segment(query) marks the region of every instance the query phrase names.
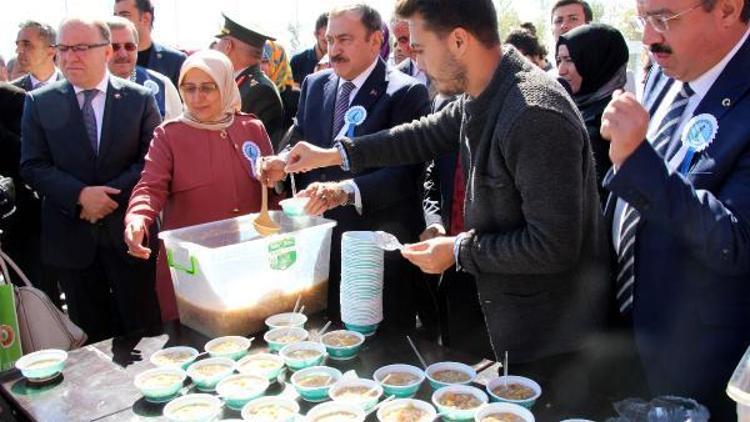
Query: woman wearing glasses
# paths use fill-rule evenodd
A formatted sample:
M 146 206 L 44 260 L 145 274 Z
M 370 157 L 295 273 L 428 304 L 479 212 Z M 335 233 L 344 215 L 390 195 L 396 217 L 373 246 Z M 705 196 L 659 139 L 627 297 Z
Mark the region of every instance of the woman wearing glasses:
M 163 211 L 162 229 L 167 230 L 229 218 L 258 211 L 260 207 L 261 186 L 255 178 L 255 163 L 258 157 L 273 154 L 269 138 L 260 120 L 253 116 L 239 113 L 241 102 L 239 92 L 234 80 L 231 62 L 222 53 L 208 50 L 198 52 L 189 57 L 181 68 L 179 86 L 186 107 L 180 118 L 165 123 L 156 129 L 141 178 L 133 191 L 125 219 L 125 241 L 132 256 L 145 259 L 151 255 L 149 229 L 159 215 Z M 176 302 L 163 248 L 161 248 L 157 263 L 157 288 L 163 321 L 177 318 Z
M 565 80 L 570 85 L 572 96 L 584 120 L 591 143 L 596 164 L 597 182 L 602 206 L 606 203 L 607 193 L 602 186 L 602 181 L 612 164 L 609 158 L 609 143 L 603 140 L 600 134 L 601 119 L 603 112 L 610 100 L 614 91 L 625 87 L 627 80 L 627 65 L 629 53 L 625 39 L 617 29 L 604 24 L 591 24 L 576 28 L 560 36 L 557 44 L 556 57 L 559 77 Z

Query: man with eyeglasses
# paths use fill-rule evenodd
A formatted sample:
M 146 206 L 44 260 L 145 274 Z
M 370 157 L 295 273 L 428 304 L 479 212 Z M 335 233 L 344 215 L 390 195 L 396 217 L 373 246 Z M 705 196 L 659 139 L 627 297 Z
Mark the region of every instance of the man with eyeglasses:
M 638 0 L 639 21 L 644 29 L 643 42 L 656 62 L 647 82 L 642 105 L 629 93 L 616 92 L 602 118 L 601 135 L 611 140 L 610 155 L 615 168 L 603 180 L 611 194 L 607 209 L 617 263 L 614 282 L 618 312 L 633 327 L 636 343 L 653 393 L 691 397 L 708 406 L 713 421 L 735 420 L 732 401 L 723 393 L 732 371 L 750 342 L 750 146 L 750 79 L 749 0 Z
M 155 10 L 151 0 L 115 0 L 114 9 L 114 14 L 129 20 L 136 26 L 139 35 L 138 40 L 138 65 L 158 72 L 168 77 L 176 87 L 178 83 L 180 69 L 187 56 L 182 52 L 173 48 L 154 42 L 152 36 L 155 17 Z
M 136 65 L 137 59 L 138 33 L 133 23 L 126 19 L 115 16 L 107 20 L 112 36 L 113 55 L 108 62 L 109 71 L 116 76 L 126 79 L 148 88 L 154 97 L 162 117 L 167 120 L 178 117 L 182 111 L 182 104 L 179 94 L 169 78 L 155 71 Z
M 17 64 L 26 74 L 11 83 L 25 90 L 30 91 L 61 79 L 62 75 L 55 65 L 55 43 L 56 31 L 49 25 L 33 21 L 27 21 L 20 24 L 16 42 Z
M 56 47 L 61 69 L 66 79 L 29 93 L 25 104 L 22 127 L 21 176 L 43 197 L 42 214 L 42 260 L 59 268 L 59 276 L 71 319 L 83 328 L 91 343 L 159 323 L 159 309 L 154 288 L 155 262 L 136 259 L 127 255 L 122 236 L 124 213 L 131 192 L 144 166 L 144 160 L 154 129 L 161 121 L 153 96 L 144 87 L 110 75 L 106 64 L 112 53 L 109 28 L 104 21 L 67 18 L 60 26 Z
M 241 112 L 254 114 L 262 121 L 273 145 L 278 145 L 284 132 L 287 128 L 283 127 L 284 113 L 282 100 L 276 86 L 262 71 L 260 67 L 264 45 L 267 40 L 276 41 L 273 37 L 266 35 L 252 24 L 246 23 L 240 24 L 236 18 L 229 18 L 226 14 L 221 14 L 226 21 L 216 38 L 220 39 L 214 49 L 225 54 L 231 60 L 235 73 L 235 80 L 240 91 L 242 105 Z

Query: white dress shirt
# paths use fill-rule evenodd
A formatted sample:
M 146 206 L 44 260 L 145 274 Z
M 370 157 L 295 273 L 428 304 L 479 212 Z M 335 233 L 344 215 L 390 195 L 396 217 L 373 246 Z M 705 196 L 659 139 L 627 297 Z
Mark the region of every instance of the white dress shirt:
M 696 109 L 728 64 L 748 38 L 749 30 L 727 55 L 713 67 L 692 81 L 688 82 L 694 93 L 689 99 L 678 126 L 669 142 L 674 142 L 681 136 L 686 125 L 693 116 Z M 676 80 L 669 89 L 651 118 L 647 134 L 647 140 L 653 144 L 661 123 L 668 112 L 674 99 L 683 88 L 684 83 Z M 619 251 L 620 235 L 624 221 L 625 201 L 618 198 L 615 211 L 612 230 L 612 236 L 615 251 Z M 670 171 L 676 171 L 684 159 L 689 148 L 684 143 L 667 164 Z
M 349 96 L 349 104 L 351 104 L 356 95 L 374 70 L 379 60 L 378 56 L 369 67 L 351 81 L 355 86 L 352 90 Z M 347 185 L 354 190 L 355 196 L 354 206 L 358 213 L 362 215 L 362 207 L 363 207 L 360 190 L 353 179 L 348 179 L 341 182 L 342 184 Z M 340 77 L 339 79 L 337 90 L 337 98 L 342 85 L 347 81 Z M 345 124 L 340 133 L 335 137 L 337 138 L 345 135 L 346 126 Z
M 33 74 L 29 74 L 31 81 L 32 85 L 32 90 L 33 90 L 39 87 L 39 84 L 47 85 L 56 81 L 60 73 L 59 69 L 55 66 L 54 72 L 45 80 L 40 80 L 36 78 Z
M 91 104 L 95 115 L 97 126 L 97 150 L 101 143 L 101 138 L 103 118 L 110 76 L 109 72 L 105 70 L 105 74 L 102 80 L 97 84 L 96 88 L 98 91 Z M 83 108 L 85 97 L 83 92 L 85 89 L 74 85 L 74 90 L 78 101 L 79 107 Z

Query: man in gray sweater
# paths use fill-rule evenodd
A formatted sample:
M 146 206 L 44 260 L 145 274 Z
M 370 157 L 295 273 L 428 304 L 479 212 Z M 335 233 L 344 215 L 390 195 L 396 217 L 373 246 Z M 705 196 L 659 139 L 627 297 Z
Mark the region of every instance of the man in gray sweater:
M 304 143 L 297 144 L 290 154 L 285 172 L 304 172 L 320 167 L 338 165 L 356 172 L 369 167 L 397 165 L 427 161 L 449 152 L 459 150 L 465 183 L 463 216 L 465 232 L 453 237 L 441 237 L 406 246 L 402 254 L 426 273 L 440 273 L 453 266 L 474 275 L 495 355 L 499 358 L 508 350 L 513 373 L 535 376 L 557 404 L 579 410 L 592 398 L 582 361 L 588 359 L 586 346 L 602 328 L 607 308 L 608 282 L 608 250 L 595 181 L 594 164 L 586 130 L 576 108 L 561 86 L 523 58 L 514 48 L 502 49 L 496 23 L 496 13 L 491 0 L 398 0 L 395 13 L 410 22 L 413 49 L 439 92 L 446 95 L 465 93 L 439 113 L 382 132 L 352 139 L 340 138 L 334 148 L 325 149 Z M 311 197 L 310 208 L 329 208 L 339 205 L 324 193 Z M 282 176 L 280 162 L 271 160 L 264 165 L 269 182 Z

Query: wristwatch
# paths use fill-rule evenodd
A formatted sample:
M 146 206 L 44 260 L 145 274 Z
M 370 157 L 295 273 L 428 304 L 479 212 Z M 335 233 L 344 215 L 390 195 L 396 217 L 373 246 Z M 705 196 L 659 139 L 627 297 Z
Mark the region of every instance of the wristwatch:
M 341 187 L 344 192 L 345 192 L 347 196 L 346 198 L 346 202 L 341 206 L 347 206 L 356 204 L 355 203 L 355 190 L 351 183 L 349 183 L 343 182 L 345 183 L 341 183 Z

